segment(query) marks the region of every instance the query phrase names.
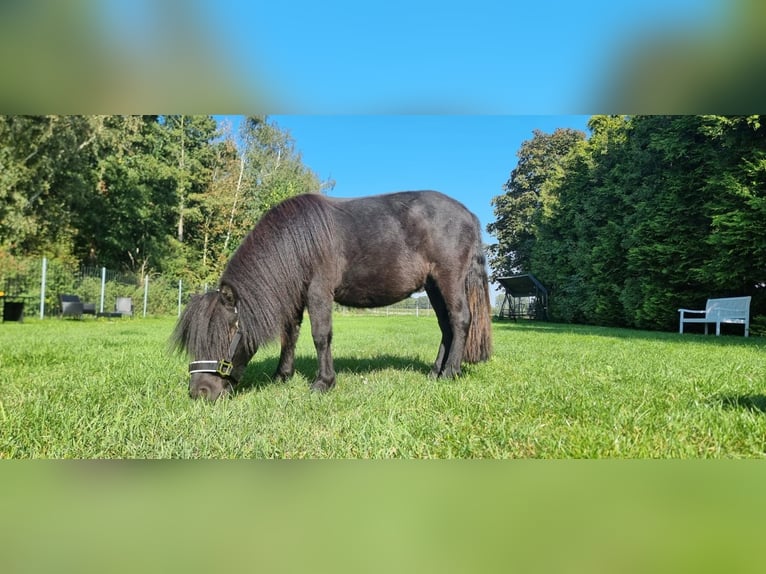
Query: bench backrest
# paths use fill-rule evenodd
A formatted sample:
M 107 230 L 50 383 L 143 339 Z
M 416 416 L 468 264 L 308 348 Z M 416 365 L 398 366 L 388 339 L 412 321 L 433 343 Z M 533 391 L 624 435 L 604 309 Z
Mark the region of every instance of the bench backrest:
M 733 319 L 747 319 L 749 315 L 749 309 L 751 297 L 745 297 L 721 298 L 707 300 L 705 312 L 706 318 L 714 320 Z
M 59 296 L 61 308 L 61 314 L 65 316 L 81 316 L 83 313 L 83 304 L 77 295 L 61 294 Z
M 128 297 L 117 297 L 115 303 L 115 311 L 124 315 L 132 315 L 133 311 L 132 298 Z
M 64 294 L 60 294 L 59 297 L 61 303 L 78 303 L 81 301 L 80 300 L 79 296 L 75 295 Z

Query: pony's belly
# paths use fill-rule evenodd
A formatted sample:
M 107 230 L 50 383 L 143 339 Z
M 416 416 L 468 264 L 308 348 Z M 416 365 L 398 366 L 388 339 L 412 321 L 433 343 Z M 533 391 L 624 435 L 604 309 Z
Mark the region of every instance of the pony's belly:
M 361 250 L 365 256 L 349 258 L 345 263 L 344 271 L 334 293 L 335 301 L 343 305 L 353 307 L 381 307 L 396 303 L 423 289 L 429 272 L 429 266 L 427 260 L 410 251 L 404 246 L 394 242 L 384 248 L 380 245 L 364 245 Z
M 390 294 L 371 293 L 367 292 L 349 293 L 340 294 L 335 297 L 335 301 L 340 304 L 349 307 L 359 307 L 363 308 L 376 307 L 382 307 L 394 304 L 408 297 L 412 293 L 398 294 L 394 295 Z
M 334 299 L 337 303 L 349 307 L 359 307 L 363 308 L 372 307 L 381 307 L 391 305 L 405 299 L 414 293 L 422 289 L 421 285 L 410 284 L 393 286 L 385 283 L 374 283 L 370 283 L 344 288 L 340 288 L 336 291 Z

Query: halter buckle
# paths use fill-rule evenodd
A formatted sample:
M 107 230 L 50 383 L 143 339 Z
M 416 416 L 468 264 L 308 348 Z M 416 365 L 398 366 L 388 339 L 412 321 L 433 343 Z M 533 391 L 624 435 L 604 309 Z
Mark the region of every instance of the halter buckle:
M 213 360 L 202 360 L 192 361 L 189 366 L 189 370 L 190 374 L 199 373 L 213 373 L 223 378 L 237 382 L 233 375 L 234 366 L 233 359 L 239 344 L 242 338 L 242 332 L 239 330 L 237 322 L 237 330 L 231 342 L 229 350 L 229 359 Z
M 215 372 L 219 375 L 224 378 L 231 378 L 233 370 L 233 365 L 231 361 L 221 360 L 217 364 L 216 370 Z

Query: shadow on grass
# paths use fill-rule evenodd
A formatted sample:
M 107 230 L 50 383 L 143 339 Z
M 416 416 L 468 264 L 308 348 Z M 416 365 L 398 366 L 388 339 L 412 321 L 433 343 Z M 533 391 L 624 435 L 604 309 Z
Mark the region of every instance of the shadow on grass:
M 760 394 L 754 395 L 729 395 L 721 396 L 720 400 L 725 409 L 738 409 L 749 410 L 754 412 L 758 412 L 766 414 L 766 395 Z
M 387 369 L 391 369 L 421 373 L 426 378 L 432 366 L 415 357 L 407 356 L 384 355 L 367 358 L 334 357 L 334 364 L 337 376 L 341 376 L 345 373 L 367 373 Z M 242 380 L 235 390 L 235 394 L 261 389 L 273 384 L 281 384 L 272 377 L 278 362 L 277 358 L 250 361 Z M 317 361 L 315 356 L 297 356 L 295 362 L 295 373 L 304 377 L 309 381 L 313 381 L 317 368 Z
M 580 324 L 572 324 L 522 320 L 515 321 L 494 318 L 492 320 L 493 329 L 501 332 L 516 330 L 523 332 L 538 332 L 548 334 L 575 334 L 626 339 L 670 341 L 680 343 L 706 344 L 713 346 L 752 346 L 763 342 L 763 338 L 758 336 L 744 337 L 741 328 L 739 333 L 724 331 L 720 337 L 713 334 L 706 335 L 702 332 L 690 332 L 681 334 L 676 331 L 651 331 L 618 327 L 609 327 Z

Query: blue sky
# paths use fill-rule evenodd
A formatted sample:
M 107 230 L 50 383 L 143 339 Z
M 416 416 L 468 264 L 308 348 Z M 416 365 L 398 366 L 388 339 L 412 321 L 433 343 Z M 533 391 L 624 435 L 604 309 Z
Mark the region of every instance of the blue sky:
M 532 131 L 537 128 L 549 133 L 559 127 L 569 127 L 586 131 L 587 116 L 393 115 L 277 115 L 270 118 L 293 136 L 305 163 L 322 179 L 333 178 L 337 185 L 328 195 L 340 197 L 350 197 L 406 190 L 437 189 L 461 201 L 480 218 L 483 228 L 494 218 L 490 199 L 502 192 L 502 187 L 517 162 L 516 154 L 522 142 L 532 137 Z M 485 242 L 492 238 L 485 232 Z
M 675 36 L 703 34 L 721 21 L 731 3 L 723 0 L 615 0 L 552 1 L 486 0 L 446 3 L 441 0 L 388 0 L 384 2 L 339 1 L 241 2 L 225 0 L 205 4 L 205 23 L 214 33 L 232 71 L 255 82 L 269 113 L 482 113 L 499 114 L 606 113 L 598 104 L 609 90 L 610 78 L 625 55 L 650 44 L 659 32 Z

